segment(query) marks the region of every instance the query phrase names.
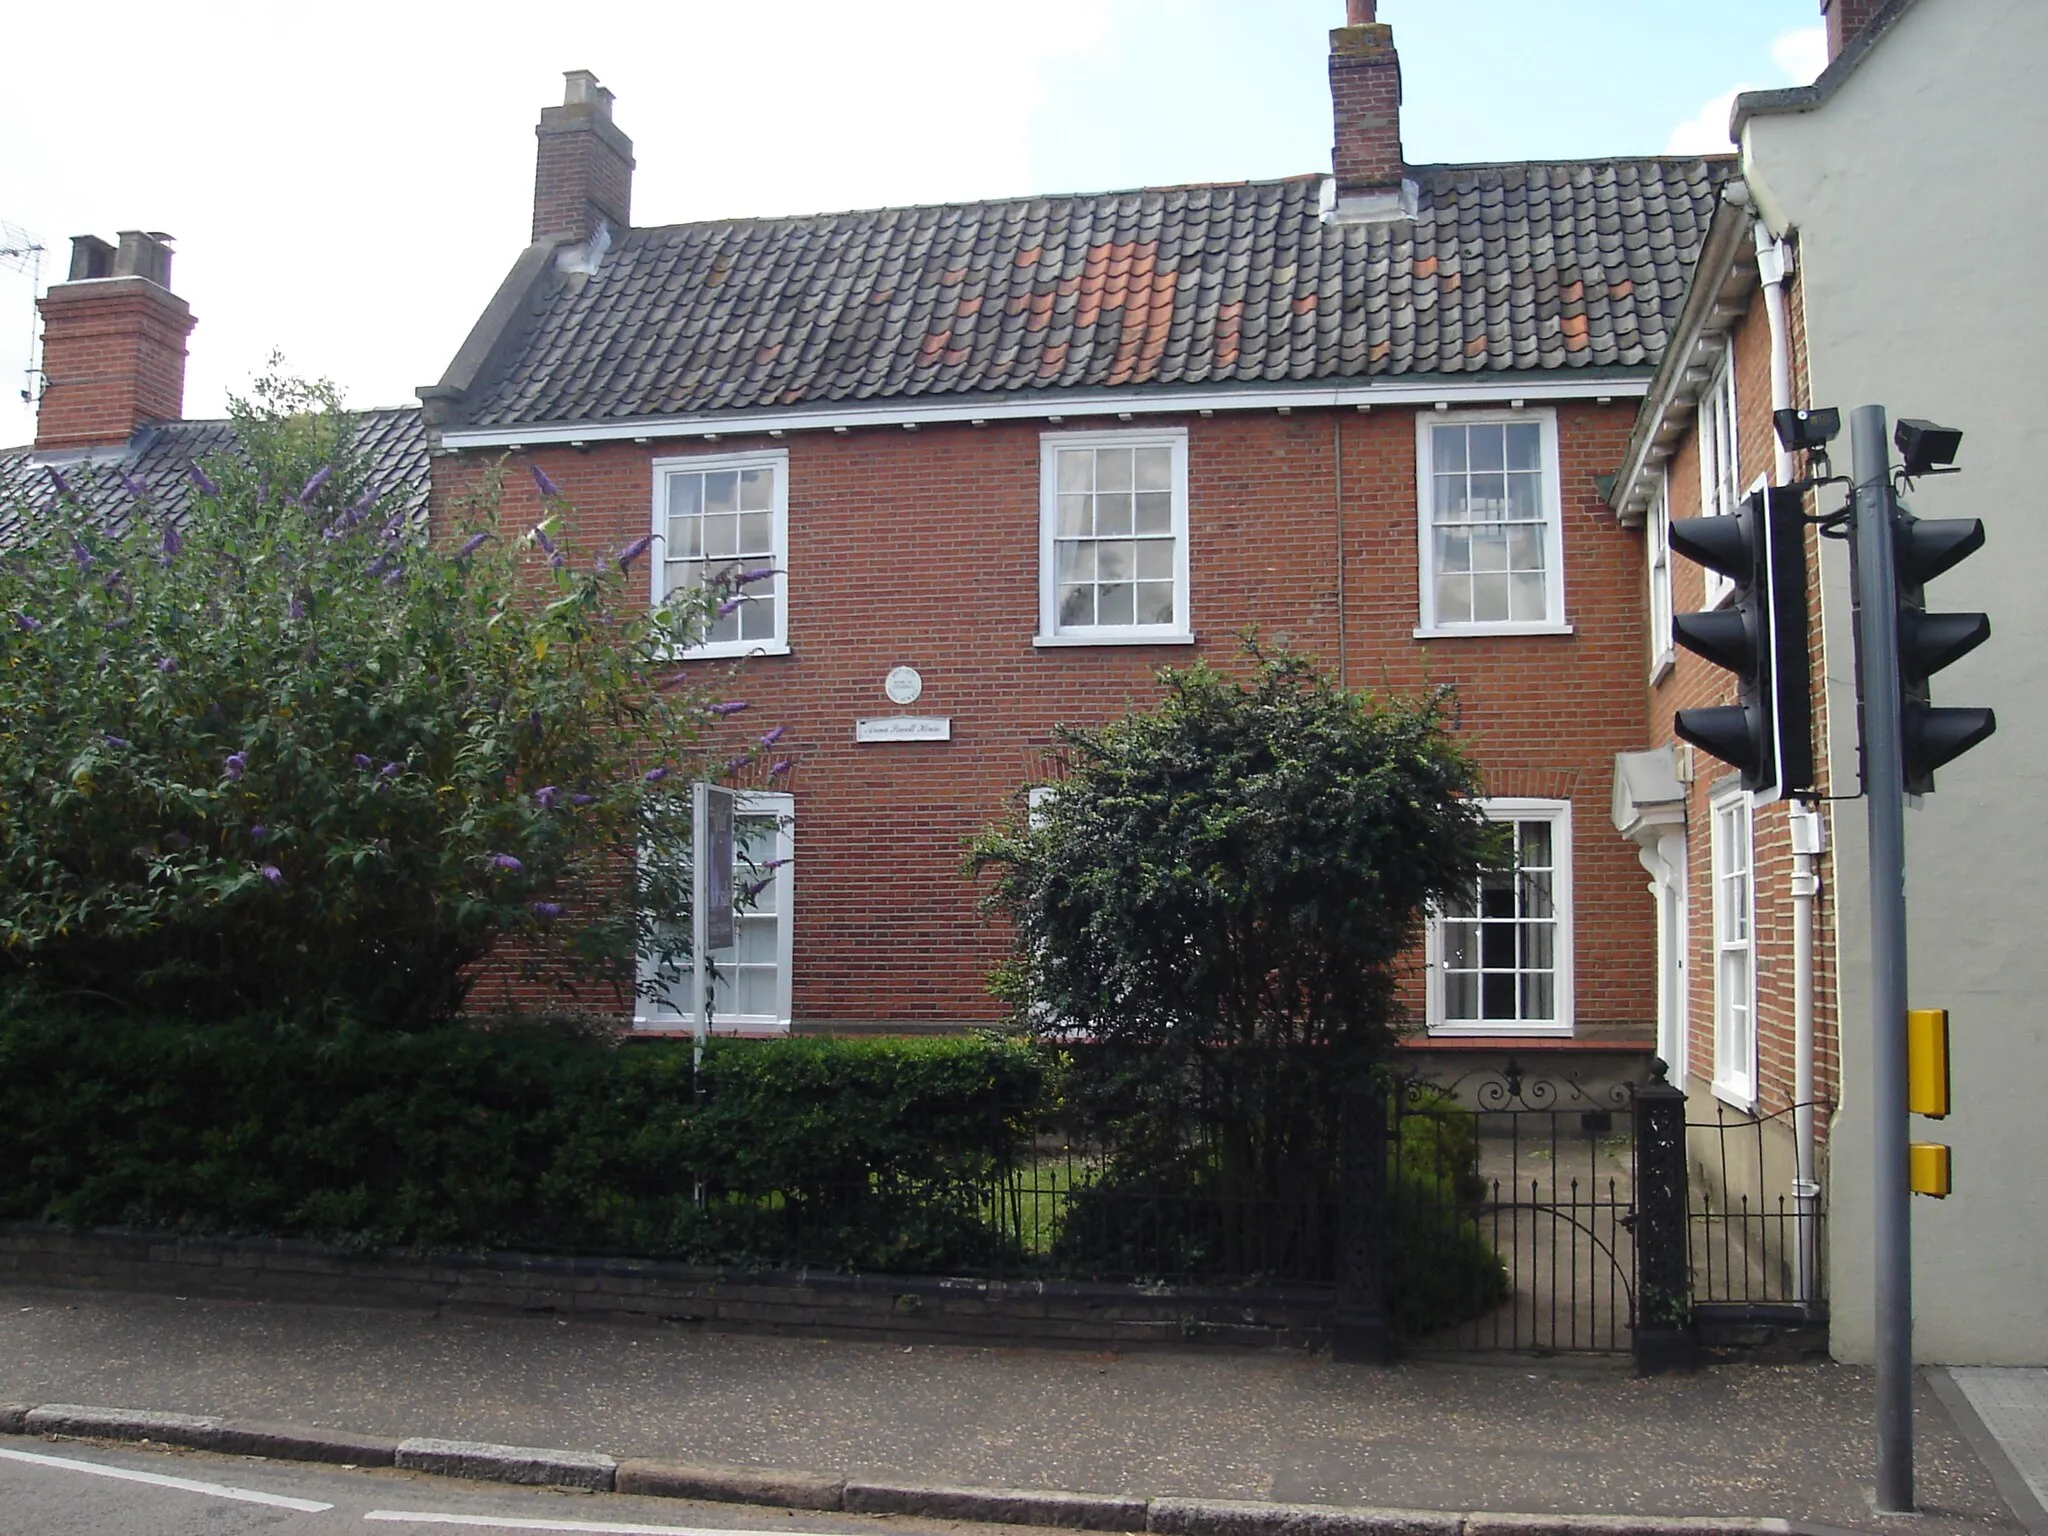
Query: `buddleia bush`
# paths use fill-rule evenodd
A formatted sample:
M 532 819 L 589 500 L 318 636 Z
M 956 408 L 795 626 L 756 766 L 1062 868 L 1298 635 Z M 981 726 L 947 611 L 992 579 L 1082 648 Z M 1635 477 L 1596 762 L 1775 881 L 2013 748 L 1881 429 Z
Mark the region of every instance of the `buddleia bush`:
M 721 714 L 738 710 L 678 677 L 670 658 L 695 640 L 740 578 L 650 608 L 640 576 L 649 541 L 571 556 L 558 537 L 567 507 L 540 475 L 545 518 L 526 528 L 500 518 L 502 464 L 449 511 L 444 535 L 430 542 L 399 488 L 375 483 L 332 387 L 270 380 L 232 410 L 240 450 L 190 467 L 190 505 L 174 520 L 131 478 L 116 510 L 77 483 L 96 469 L 53 470 L 46 499 L 20 509 L 0 558 L 0 985 L 84 1005 L 196 1018 L 267 1014 L 302 1022 L 416 1029 L 460 1013 L 478 960 L 502 944 L 556 976 L 631 986 L 638 971 L 675 974 L 687 937 L 689 793 Z

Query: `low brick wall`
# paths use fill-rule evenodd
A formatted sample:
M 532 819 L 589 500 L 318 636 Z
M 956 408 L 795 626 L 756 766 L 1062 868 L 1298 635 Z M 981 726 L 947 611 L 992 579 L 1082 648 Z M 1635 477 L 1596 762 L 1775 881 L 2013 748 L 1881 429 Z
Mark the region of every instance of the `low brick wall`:
M 356 1305 L 665 1324 L 723 1330 L 837 1335 L 881 1341 L 1026 1344 L 1090 1348 L 1221 1346 L 1314 1349 L 1326 1343 L 1332 1295 L 1318 1289 L 1232 1289 L 802 1272 L 746 1272 L 653 1260 L 493 1254 L 353 1253 L 291 1240 L 180 1236 L 127 1229 L 72 1230 L 30 1223 L 0 1223 L 0 1284 L 155 1292 L 233 1299 Z

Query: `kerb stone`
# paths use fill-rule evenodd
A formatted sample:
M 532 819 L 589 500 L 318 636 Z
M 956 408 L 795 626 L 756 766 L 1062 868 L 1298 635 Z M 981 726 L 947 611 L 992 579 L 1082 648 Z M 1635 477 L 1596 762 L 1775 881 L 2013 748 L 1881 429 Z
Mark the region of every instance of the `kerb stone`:
M 398 1468 L 447 1476 L 528 1485 L 570 1487 L 612 1492 L 618 1463 L 609 1455 L 558 1449 L 522 1447 L 429 1438 L 408 1438 L 397 1443 L 393 1464 Z

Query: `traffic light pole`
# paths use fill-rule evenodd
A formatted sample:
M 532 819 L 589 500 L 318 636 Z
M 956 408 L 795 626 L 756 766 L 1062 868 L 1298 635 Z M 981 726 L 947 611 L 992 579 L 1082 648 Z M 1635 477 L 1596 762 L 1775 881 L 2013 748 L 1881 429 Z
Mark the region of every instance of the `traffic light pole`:
M 1868 817 L 1872 966 L 1874 1299 L 1878 1451 L 1876 1507 L 1884 1513 L 1911 1513 L 1914 1503 L 1912 1390 L 1913 1377 L 1906 1013 L 1907 997 L 1903 747 L 1893 507 L 1885 411 L 1880 406 L 1862 406 L 1851 417 L 1858 635 L 1863 687 L 1863 771 Z

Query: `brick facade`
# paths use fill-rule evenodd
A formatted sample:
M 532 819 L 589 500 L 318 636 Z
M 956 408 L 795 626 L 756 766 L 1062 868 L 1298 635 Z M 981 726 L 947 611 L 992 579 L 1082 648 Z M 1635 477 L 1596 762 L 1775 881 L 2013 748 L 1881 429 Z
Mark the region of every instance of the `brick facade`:
M 1605 826 L 1613 754 L 1638 744 L 1643 730 L 1641 536 L 1619 528 L 1593 483 L 1619 460 L 1633 410 L 1589 401 L 1558 405 L 1568 634 L 1418 640 L 1417 412 L 1411 409 L 1263 411 L 1139 419 L 1188 432 L 1192 646 L 1037 647 L 1040 434 L 1075 429 L 1030 422 L 797 432 L 776 443 L 764 438 L 537 450 L 531 455 L 577 508 L 568 541 L 583 548 L 617 547 L 648 529 L 655 459 L 773 447 L 788 451 L 790 654 L 750 659 L 732 688 L 751 708 L 718 730 L 739 741 L 779 724 L 796 767 L 794 1016 L 799 1027 L 956 1027 L 999 1017 L 986 983 L 1007 936 L 976 913 L 977 890 L 960 874 L 967 843 L 1042 777 L 1054 723 L 1094 724 L 1158 699 L 1153 668 L 1203 658 L 1239 666 L 1236 632 L 1249 624 L 1323 658 L 1353 687 L 1408 690 L 1453 683 L 1491 795 L 1566 797 L 1574 803 L 1577 1035 L 1647 1044 L 1655 1013 L 1651 907 L 1633 851 Z M 951 742 L 857 746 L 855 720 L 898 711 L 882 694 L 884 674 L 903 663 L 924 674 L 916 713 L 951 717 Z M 499 973 L 479 993 L 480 1004 L 550 1001 Z M 476 459 L 437 460 L 437 504 L 475 471 Z M 508 480 L 509 520 L 540 515 L 526 476 Z M 1419 971 L 1407 1002 L 1421 1014 Z
M 1732 674 L 1680 648 L 1670 672 L 1651 687 L 1651 742 L 1675 744 L 1693 768 L 1687 803 L 1687 883 L 1688 947 L 1686 1015 L 1691 1092 L 1706 1102 L 1712 1091 L 1716 1018 L 1712 797 L 1735 770 L 1677 740 L 1670 721 L 1676 710 L 1734 703 L 1737 694 Z M 1753 811 L 1755 1025 L 1757 1053 L 1757 1112 L 1765 1118 L 1788 1110 L 1794 1102 L 1794 1030 L 1793 857 L 1788 803 L 1780 802 Z M 1740 485 L 1745 491 L 1770 473 L 1775 449 L 1770 418 L 1771 346 L 1765 304 L 1755 295 L 1729 333 L 1735 386 Z M 1835 922 L 1832 865 L 1824 858 L 1814 914 L 1815 1098 L 1825 1106 L 1835 1101 L 1838 1079 L 1833 934 Z M 1668 507 L 1672 520 L 1701 516 L 1700 447 L 1696 431 L 1689 431 L 1667 465 Z M 1819 794 L 1833 793 L 1828 774 L 1825 662 L 1816 647 L 1812 700 Z M 1673 610 L 1693 613 L 1705 608 L 1705 571 L 1684 559 L 1672 561 Z M 1802 318 L 1796 273 L 1788 291 L 1795 403 L 1805 403 Z M 1819 582 L 1809 577 L 1809 631 L 1821 634 Z M 1819 533 L 1808 530 L 1808 572 L 1819 570 Z M 1818 1137 L 1826 1137 L 1825 1114 L 1816 1117 Z

